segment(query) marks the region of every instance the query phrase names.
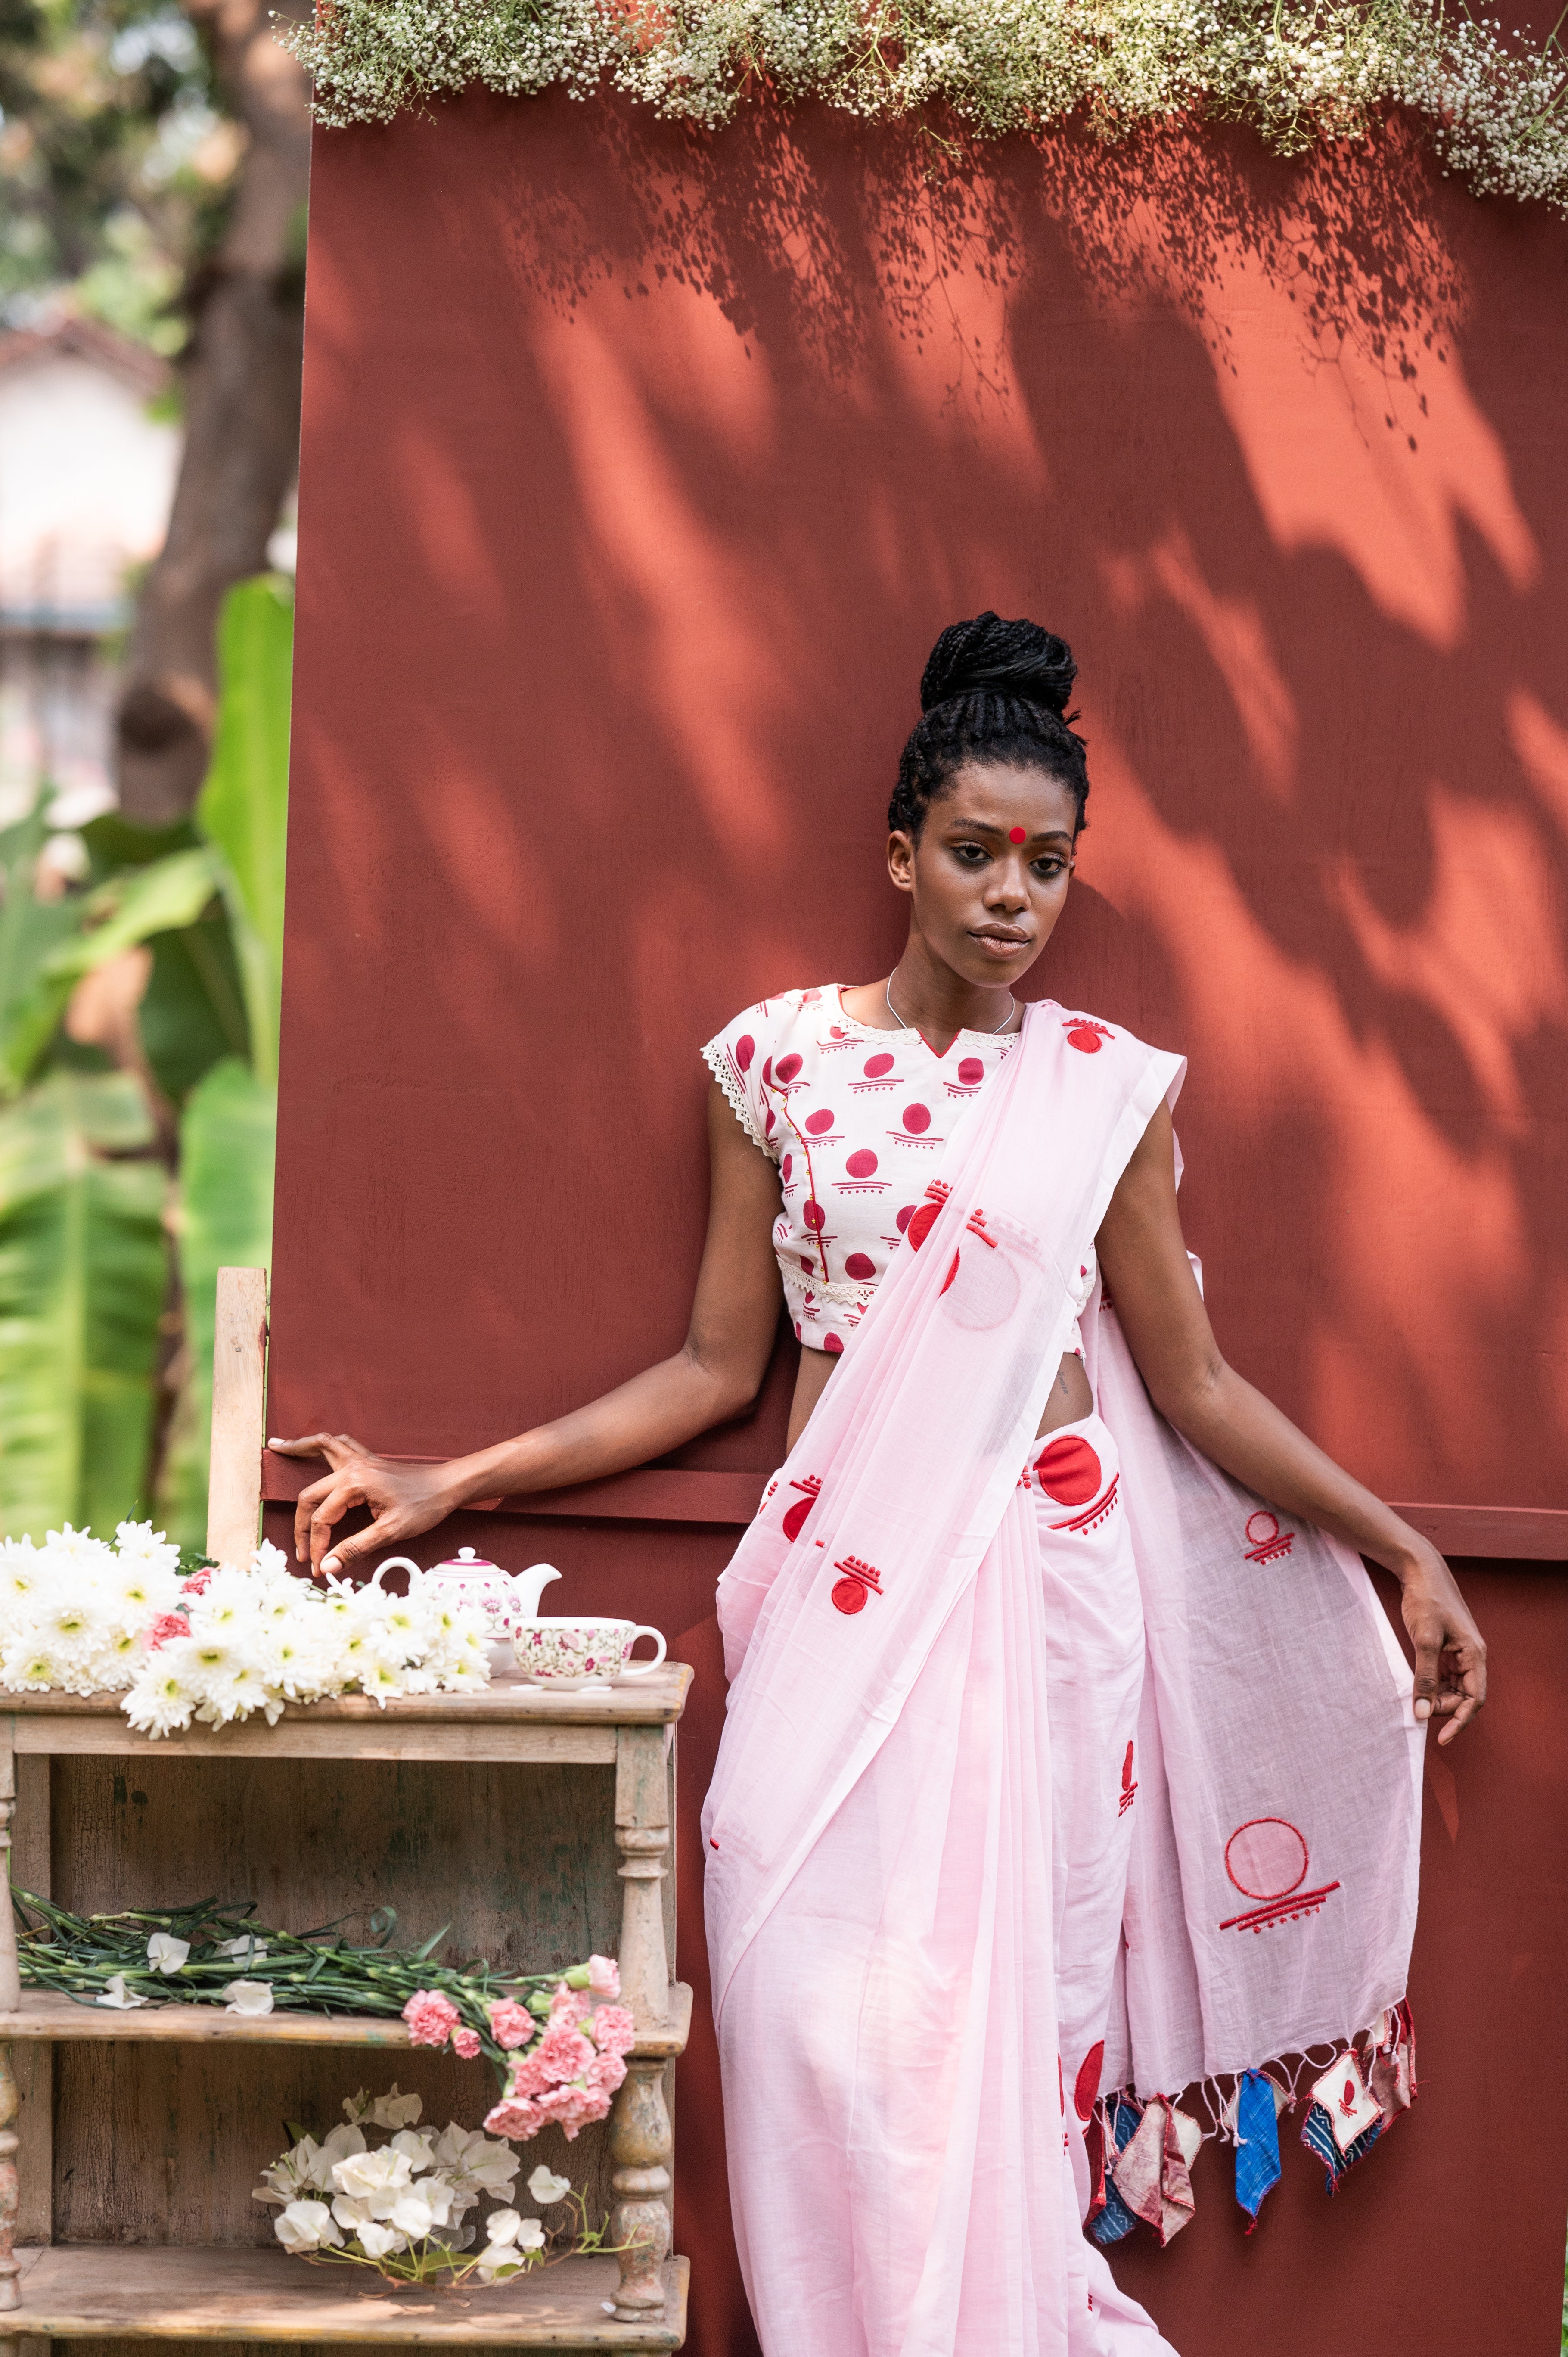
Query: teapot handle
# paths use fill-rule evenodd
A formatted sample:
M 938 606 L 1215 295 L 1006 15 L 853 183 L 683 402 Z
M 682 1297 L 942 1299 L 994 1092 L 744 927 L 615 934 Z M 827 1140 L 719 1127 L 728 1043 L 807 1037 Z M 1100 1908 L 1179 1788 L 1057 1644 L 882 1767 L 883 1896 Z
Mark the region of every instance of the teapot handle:
M 636 1662 L 627 1660 L 616 1674 L 617 1683 L 649 1674 L 662 1665 L 666 1657 L 666 1640 L 661 1631 L 647 1624 L 639 1624 L 633 1631 L 627 1649 L 641 1636 L 648 1635 L 655 1641 L 658 1651 L 650 1660 Z
M 423 1578 L 424 1575 L 421 1567 L 410 1558 L 393 1556 L 381 1563 L 366 1585 L 380 1589 L 382 1577 L 385 1573 L 395 1568 L 405 1569 L 418 1578 Z

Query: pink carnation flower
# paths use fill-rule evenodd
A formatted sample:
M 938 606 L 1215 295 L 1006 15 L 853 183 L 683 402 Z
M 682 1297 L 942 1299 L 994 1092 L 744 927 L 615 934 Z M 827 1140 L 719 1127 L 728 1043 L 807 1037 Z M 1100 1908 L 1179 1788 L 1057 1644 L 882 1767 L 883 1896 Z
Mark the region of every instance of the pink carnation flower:
M 592 2016 L 590 2033 L 602 2052 L 620 2055 L 629 2051 L 635 2043 L 636 2032 L 634 2018 L 628 2009 L 615 2006 L 601 2006 Z
M 184 1617 L 177 1613 L 168 1613 L 158 1616 L 145 1634 L 149 1649 L 156 1650 L 171 1638 L 183 1638 L 189 1635 L 189 1623 Z
M 563 2022 L 574 2027 L 586 2018 L 591 2008 L 587 1996 L 572 1989 L 564 1981 L 557 1985 L 552 1997 L 548 2024 L 553 2028 Z
M 539 2049 L 535 2048 L 513 2065 L 507 2091 L 509 2095 L 525 2099 L 538 2096 L 553 2083 L 551 2072 L 541 2063 Z
M 190 1576 L 183 1584 L 183 1592 L 188 1595 L 199 1596 L 204 1593 L 210 1581 L 212 1576 L 210 1568 L 204 1568 Z
M 488 2114 L 484 2122 L 485 2128 L 492 2134 L 520 2141 L 532 2137 L 545 2123 L 545 2116 L 534 2103 L 516 2100 L 509 2093 Z
M 583 2126 L 604 2119 L 610 2108 L 608 2096 L 588 2087 L 566 2086 L 550 2090 L 539 2099 L 536 2108 L 547 2118 L 554 2120 L 568 2140 L 573 2140 Z
M 609 2000 L 618 1999 L 620 1994 L 620 1979 L 618 1961 L 595 1954 L 589 1957 L 587 1964 L 587 1984 L 589 1992 L 596 1997 Z
M 627 2075 L 627 2065 L 619 2053 L 601 2053 L 588 2068 L 585 2076 L 587 2086 L 612 2095 L 623 2083 Z
M 575 2029 L 563 2022 L 548 2027 L 535 2051 L 539 2065 L 553 2082 L 568 2083 L 580 2077 L 594 2058 L 594 2048 Z
M 412 2044 L 440 2048 L 446 2044 L 450 2034 L 459 2025 L 460 2018 L 457 2009 L 448 1999 L 435 1992 L 415 1991 L 403 2008 L 403 2018 L 410 2026 Z
M 467 2060 L 476 2059 L 481 2050 L 481 2042 L 478 2033 L 471 2028 L 464 2027 L 454 2031 L 452 2035 L 452 2045 L 458 2057 Z
M 523 2006 L 510 1999 L 499 1999 L 489 2006 L 489 2018 L 493 2036 L 503 2049 L 515 2049 L 527 2045 L 532 2038 L 536 2025 L 534 2018 Z

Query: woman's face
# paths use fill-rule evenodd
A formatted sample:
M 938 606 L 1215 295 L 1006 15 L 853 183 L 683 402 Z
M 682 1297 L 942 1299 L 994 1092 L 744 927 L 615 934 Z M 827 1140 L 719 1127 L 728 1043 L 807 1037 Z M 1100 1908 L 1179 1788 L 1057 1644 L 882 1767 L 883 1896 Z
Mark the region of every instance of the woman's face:
M 1014 987 L 1040 954 L 1062 911 L 1073 863 L 1076 801 L 1069 788 L 1037 768 L 968 763 L 955 772 L 945 793 L 929 805 L 918 844 L 901 831 L 889 839 L 888 866 L 894 884 L 912 897 L 911 923 L 932 953 L 971 984 L 992 987 Z

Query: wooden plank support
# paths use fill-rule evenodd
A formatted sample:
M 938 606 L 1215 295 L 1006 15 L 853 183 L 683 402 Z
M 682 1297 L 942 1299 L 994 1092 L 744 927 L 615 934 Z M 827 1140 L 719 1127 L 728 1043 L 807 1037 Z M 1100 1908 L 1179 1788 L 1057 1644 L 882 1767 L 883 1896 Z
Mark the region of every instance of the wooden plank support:
M 207 1553 L 220 1563 L 248 1564 L 259 1541 L 262 1499 L 262 1456 L 264 1430 L 267 1288 L 265 1270 L 252 1268 L 220 1268 L 217 1278 Z
M 616 1842 L 622 1857 L 623 1907 L 619 1963 L 622 1996 L 640 2029 L 662 2024 L 669 2018 L 671 1996 L 665 1926 L 664 1889 L 671 1840 L 665 1729 L 624 1726 L 618 1730 Z M 664 2064 L 657 2059 L 632 2057 L 611 2114 L 609 2144 L 612 2167 L 611 2240 L 619 2249 L 620 2279 L 612 2313 L 624 2323 L 662 2317 L 666 2295 L 664 2264 L 671 2248 L 671 2127 L 664 2093 Z
M 16 2157 L 20 2141 L 16 2127 L 19 2102 L 10 2041 L 0 2041 L 0 2311 L 15 2310 L 20 2306 L 19 2266 L 14 2249 L 19 2201 L 19 2180 Z M 0 1746 L 0 1853 L 5 1867 L 4 1904 L 0 1904 L 0 2010 L 16 2011 L 21 2000 L 14 1910 L 10 1902 L 11 1827 L 16 1798 L 16 1760 L 9 1743 Z

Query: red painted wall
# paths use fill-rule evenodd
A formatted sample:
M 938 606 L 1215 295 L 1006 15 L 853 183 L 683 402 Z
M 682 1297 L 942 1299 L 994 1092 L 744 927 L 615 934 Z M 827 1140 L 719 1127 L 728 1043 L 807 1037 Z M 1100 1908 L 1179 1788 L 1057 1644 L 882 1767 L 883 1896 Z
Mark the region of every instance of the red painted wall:
M 478 1446 L 588 1396 L 679 1342 L 703 1224 L 701 1040 L 763 990 L 885 971 L 899 940 L 899 905 L 880 877 L 881 813 L 926 650 L 943 622 L 985 606 L 1039 616 L 1074 641 L 1094 780 L 1079 886 L 1039 985 L 1187 1052 L 1186 1212 L 1223 1342 L 1240 1367 L 1385 1495 L 1560 1507 L 1568 1339 L 1564 1178 L 1568 705 L 1561 648 L 1568 560 L 1566 230 L 1439 182 L 1397 137 L 1303 167 L 1267 163 L 1248 142 L 1003 145 L 956 170 L 929 142 L 809 110 L 699 138 L 612 103 L 466 102 L 430 121 L 317 137 L 313 191 L 271 1428 L 333 1425 L 411 1453 Z M 1541 2058 L 1565 2078 L 1549 1964 L 1563 1945 L 1564 1771 L 1542 1667 L 1568 1614 L 1552 1574 L 1477 1574 L 1509 1680 L 1506 1706 L 1443 1768 L 1416 1981 L 1427 2092 L 1419 2113 L 1329 2210 L 1302 2153 L 1262 2229 L 1242 2247 L 1208 2159 L 1199 2222 L 1175 2250 L 1127 2262 L 1186 2357 L 1219 2357 L 1256 2330 L 1283 2349 L 1416 2351 L 1439 2329 L 1485 2352 L 1549 2345 L 1568 2169 L 1551 2151 L 1524 2168 L 1509 2126 Z M 701 1675 L 682 1750 L 687 1813 L 700 1796 L 723 1709 L 710 1598 L 731 1534 L 655 1522 L 501 1527 L 472 1517 L 423 1551 L 476 1537 L 522 1561 L 548 1547 L 585 1606 L 658 1618 Z M 695 2255 L 693 2347 L 711 2357 L 752 2346 L 725 2236 L 711 2044 L 683 2064 L 681 2243 Z M 787 1365 L 757 1418 L 682 1452 L 686 1465 L 765 1469 L 778 1459 Z M 686 1843 L 683 1968 L 701 1977 L 697 1851 Z

